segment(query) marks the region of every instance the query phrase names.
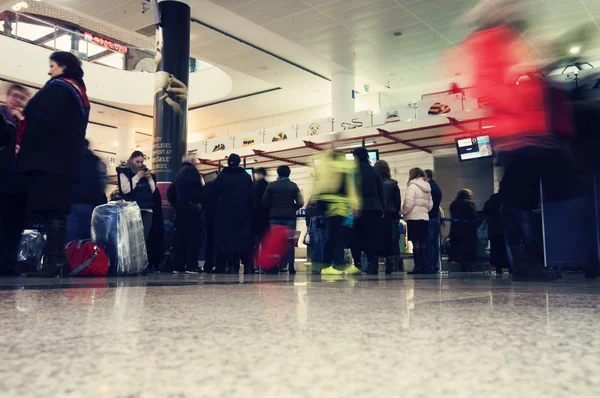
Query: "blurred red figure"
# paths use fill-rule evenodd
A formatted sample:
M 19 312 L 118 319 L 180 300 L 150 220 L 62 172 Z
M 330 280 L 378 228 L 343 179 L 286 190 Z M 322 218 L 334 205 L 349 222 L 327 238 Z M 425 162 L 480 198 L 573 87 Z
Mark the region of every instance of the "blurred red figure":
M 258 255 L 258 263 L 263 270 L 270 271 L 277 267 L 288 250 L 289 243 L 288 239 L 289 233 L 289 229 L 283 226 L 273 225 L 265 236 L 262 243 L 262 249 Z

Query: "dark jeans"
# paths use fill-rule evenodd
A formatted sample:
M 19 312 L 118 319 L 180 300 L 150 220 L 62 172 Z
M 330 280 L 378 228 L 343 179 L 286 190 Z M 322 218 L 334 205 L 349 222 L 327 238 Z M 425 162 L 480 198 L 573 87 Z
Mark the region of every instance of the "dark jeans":
M 289 229 L 288 233 L 288 249 L 285 258 L 285 263 L 293 267 L 295 263 L 295 252 L 294 241 L 296 229 L 296 220 L 280 219 L 270 219 L 270 225 L 272 226 L 276 225 L 285 227 Z
M 17 253 L 22 233 L 25 226 L 26 216 L 26 201 L 24 196 L 12 195 L 1 193 L 0 196 L 0 275 L 3 273 L 10 273 L 15 269 Z
M 195 209 L 189 209 L 185 208 L 176 210 L 177 217 L 175 221 L 176 229 L 176 243 L 175 270 L 181 272 L 188 270 L 196 270 L 198 267 L 198 260 L 203 237 L 202 224 L 202 217 L 201 212 Z
M 325 234 L 326 235 L 324 249 L 324 262 L 325 267 L 332 265 L 344 265 L 344 251 L 345 245 L 344 245 L 343 222 L 345 221 L 345 217 L 339 216 L 335 216 L 326 218 L 325 223 L 326 227 Z
M 67 242 L 70 242 L 78 240 L 86 240 L 91 238 L 91 222 L 92 214 L 96 206 L 82 203 L 74 203 L 71 207 L 71 213 L 67 217 Z
M 311 261 L 313 263 L 319 264 L 323 263 L 324 259 L 324 247 L 326 236 L 325 229 L 319 227 L 318 225 L 319 221 L 316 217 L 311 221 L 309 235 L 310 233 L 310 242 L 312 250 L 312 254 Z
M 508 246 L 507 255 L 509 263 L 513 270 L 513 274 L 525 274 L 543 268 L 543 248 L 542 243 L 536 230 L 536 225 L 533 212 L 526 210 L 521 210 L 505 205 L 501 209 L 501 214 L 504 226 L 507 246 Z
M 432 272 L 439 270 L 441 264 L 440 251 L 440 222 L 439 218 L 432 218 L 429 220 L 428 227 L 427 244 L 428 256 L 427 265 Z

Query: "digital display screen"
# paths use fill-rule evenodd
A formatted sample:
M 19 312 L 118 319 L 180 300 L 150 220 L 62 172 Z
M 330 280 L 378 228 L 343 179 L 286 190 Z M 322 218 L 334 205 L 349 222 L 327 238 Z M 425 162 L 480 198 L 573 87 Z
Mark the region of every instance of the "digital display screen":
M 369 161 L 372 166 L 373 165 L 379 160 L 379 150 L 370 150 L 368 151 Z M 345 154 L 347 160 L 354 160 L 354 157 L 352 153 L 349 153 Z
M 459 156 L 460 161 L 472 160 L 476 159 L 489 157 L 493 156 L 493 153 L 491 143 L 489 136 L 479 136 L 477 137 L 461 139 L 456 140 L 457 149 Z
M 244 169 L 246 172 L 252 179 L 254 182 L 254 168 L 246 168 Z
M 208 173 L 203 175 L 203 177 L 205 184 L 210 182 L 216 179 L 218 172 L 215 171 L 215 172 Z

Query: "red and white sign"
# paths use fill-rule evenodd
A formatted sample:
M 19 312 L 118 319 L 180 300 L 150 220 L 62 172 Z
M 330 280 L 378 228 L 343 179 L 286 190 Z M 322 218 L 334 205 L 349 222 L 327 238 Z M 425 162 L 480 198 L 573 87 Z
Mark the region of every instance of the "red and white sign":
M 128 53 L 128 47 L 117 43 L 112 42 L 103 38 L 95 36 L 90 33 L 86 32 L 84 35 L 85 41 L 92 42 L 96 44 L 111 50 L 122 53 Z

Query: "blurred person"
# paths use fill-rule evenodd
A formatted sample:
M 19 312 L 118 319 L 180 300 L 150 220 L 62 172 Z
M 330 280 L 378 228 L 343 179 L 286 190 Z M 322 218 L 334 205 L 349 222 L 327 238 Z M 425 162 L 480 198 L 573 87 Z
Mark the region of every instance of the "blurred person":
M 370 163 L 367 150 L 363 147 L 353 150 L 354 159 L 358 169 L 354 179 L 362 204 L 360 212 L 354 218 L 353 231 L 353 252 L 354 264 L 346 270 L 346 274 L 360 274 L 362 269 L 361 258 L 361 253 L 364 252 L 367 258 L 368 265 L 367 274 L 377 276 L 379 268 L 378 258 L 384 247 L 384 235 L 382 221 L 384 208 L 383 201 L 383 188 L 380 176 Z
M 315 178 L 312 192 L 314 201 L 311 210 L 315 216 L 323 217 L 325 226 L 325 238 L 322 264 L 318 265 L 313 264 L 313 270 L 324 275 L 342 275 L 343 271 L 337 270 L 334 266 L 342 266 L 344 262 L 344 251 L 345 245 L 343 231 L 343 224 L 351 213 L 357 213 L 360 208 L 360 198 L 357 192 L 353 177 L 357 166 L 352 162 L 347 160 L 344 153 L 331 149 L 324 152 L 315 158 Z
M 175 272 L 183 273 L 194 274 L 199 272 L 198 259 L 202 243 L 203 236 L 202 214 L 204 198 L 202 181 L 199 173 L 196 167 L 199 162 L 196 156 L 192 154 L 187 154 L 182 157 L 182 166 L 176 175 L 173 183 L 175 191 L 176 202 L 174 205 L 176 216 L 175 220 L 176 230 L 176 241 Z
M 298 186 L 290 180 L 291 169 L 286 165 L 277 167 L 278 180 L 267 186 L 263 199 L 263 206 L 267 209 L 269 209 L 270 225 L 279 225 L 288 228 L 288 239 L 289 245 L 288 252 L 285 258 L 290 274 L 295 274 L 295 254 L 294 241 L 296 229 L 296 212 L 304 206 L 304 200 Z
M 497 163 L 506 168 L 499 192 L 503 205 L 501 211 L 513 269 L 513 280 L 550 280 L 559 278 L 560 274 L 545 270 L 541 254 L 543 250 L 534 232 L 534 219 L 533 210 L 538 207 L 540 200 L 540 185 L 542 183 L 546 200 L 564 200 L 571 190 L 564 185 L 569 183 L 570 162 L 559 136 L 570 133 L 568 123 L 563 123 L 564 112 L 551 114 L 547 102 L 544 82 L 527 51 L 530 47 L 520 32 L 527 23 L 523 10 L 523 2 L 516 0 L 484 0 L 467 15 L 466 19 L 475 30 L 461 46 L 466 59 L 470 60 L 475 82 L 474 93 L 478 98 L 486 97 L 490 114 L 488 133 L 492 139 L 497 157 Z M 526 74 L 527 79 L 518 80 Z
M 239 274 L 241 256 L 249 252 L 252 246 L 251 226 L 253 214 L 252 179 L 240 165 L 241 160 L 238 154 L 231 154 L 227 160 L 228 166 L 222 170 L 216 179 L 214 188 L 217 202 L 217 213 L 215 223 L 214 242 L 217 258 L 216 273 L 224 273 L 227 269 L 227 273 Z
M 384 160 L 380 160 L 375 163 L 374 168 L 378 173 L 382 180 L 383 206 L 383 219 L 382 223 L 383 231 L 383 241 L 385 246 L 383 254 L 386 258 L 386 274 L 391 274 L 397 268 L 400 272 L 404 272 L 403 267 L 402 260 L 400 256 L 400 233 L 399 226 L 401 206 L 401 193 L 397 181 L 391 178 L 391 171 L 388 163 Z
M 0 179 L 2 183 L 0 187 L 0 276 L 12 276 L 15 272 L 15 268 L 19 243 L 26 220 L 26 201 L 24 180 L 16 171 L 15 165 L 17 134 L 17 127 L 22 118 L 23 109 L 30 94 L 23 86 L 13 85 L 8 89 L 7 104 L 0 106 Z
M 414 270 L 408 274 L 424 274 L 428 273 L 427 260 L 427 236 L 429 217 L 429 213 L 433 207 L 433 201 L 431 193 L 431 187 L 427 181 L 425 172 L 419 168 L 412 168 L 409 173 L 409 178 L 407 190 L 402 208 L 402 212 L 407 225 L 408 239 L 413 243 L 413 248 Z
M 428 235 L 427 243 L 428 251 L 428 273 L 438 273 L 441 259 L 440 254 L 440 237 L 441 229 L 440 218 L 441 203 L 443 195 L 441 190 L 435 179 L 435 174 L 432 170 L 428 169 L 425 172 L 431 188 L 431 194 L 433 202 L 433 209 L 429 212 Z
M 269 184 L 266 179 L 267 173 L 266 168 L 258 168 L 254 170 L 253 197 L 253 202 L 254 210 L 252 224 L 253 252 L 248 254 L 244 267 L 244 274 L 250 274 L 254 273 L 255 262 L 254 260 L 260 249 L 260 245 L 262 240 L 269 228 L 269 209 L 263 205 L 263 200 L 267 187 Z
M 106 167 L 103 161 L 91 151 L 89 142 L 86 138 L 84 141 L 84 152 L 80 170 L 79 181 L 73 186 L 71 212 L 67 217 L 67 241 L 86 240 L 91 239 L 91 220 L 94 209 L 98 206 L 107 203 L 106 193 L 106 188 L 108 180 Z
M 501 216 L 501 210 L 502 204 L 500 195 L 495 192 L 484 205 L 483 212 L 489 222 L 488 227 L 488 235 L 490 242 L 490 263 L 496 270 L 497 274 L 503 274 L 503 268 L 509 268 L 506 246 L 506 240 L 504 234 L 504 229 Z
M 215 250 L 214 236 L 215 226 L 217 216 L 218 202 L 217 204 L 218 198 L 215 189 L 215 180 L 209 180 L 204 186 L 204 218 L 206 235 L 205 236 L 205 257 L 204 272 L 209 273 L 213 272 L 216 265 L 217 258 Z
M 53 277 L 68 272 L 69 264 L 65 254 L 65 248 L 67 228 L 67 216 L 70 212 L 74 185 L 79 177 L 90 107 L 83 78 L 84 74 L 80 60 L 69 52 L 55 52 L 50 57 L 50 81 L 27 103 L 17 136 L 17 144 L 21 146 L 17 159 L 17 170 L 27 178 L 27 209 L 33 221 L 47 236 L 47 244 L 42 271 L 29 275 L 36 277 Z
M 320 273 L 320 267 L 324 260 L 325 227 L 325 221 L 323 217 L 313 211 L 315 202 L 311 196 L 307 206 L 306 217 L 307 229 L 309 236 L 311 252 L 311 256 L 310 259 L 312 267 L 312 273 L 316 274 Z
M 457 194 L 457 198 L 450 204 L 450 215 L 453 220 L 450 227 L 451 246 L 450 261 L 461 264 L 461 272 L 473 272 L 472 265 L 476 261 L 477 235 L 478 224 L 476 222 L 478 218 L 475 204 L 472 199 L 473 197 L 472 191 L 468 189 L 462 189 Z
M 154 193 L 156 190 L 156 183 L 153 174 L 144 164 L 145 157 L 142 152 L 137 150 L 132 153 L 125 166 L 117 168 L 118 181 L 122 199 L 129 202 L 136 202 L 140 208 L 144 232 L 144 237 L 147 247 L 153 222 L 154 204 Z
M 164 241 L 165 235 L 165 227 L 163 215 L 162 196 L 159 189 L 155 189 L 152 195 L 152 221 L 146 246 L 148 258 L 148 268 L 149 272 L 157 272 L 159 269 L 165 257 Z

